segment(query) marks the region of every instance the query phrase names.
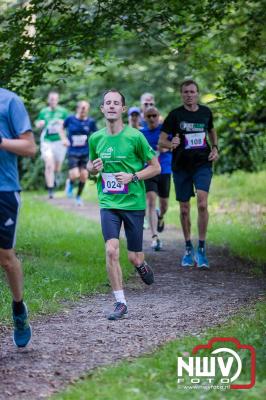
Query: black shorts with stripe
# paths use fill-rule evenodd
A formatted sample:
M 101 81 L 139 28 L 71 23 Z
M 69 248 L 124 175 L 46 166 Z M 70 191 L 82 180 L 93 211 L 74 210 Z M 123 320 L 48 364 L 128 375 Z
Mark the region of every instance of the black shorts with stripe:
M 0 191 L 0 248 L 5 249 L 11 249 L 15 247 L 16 235 L 16 231 L 18 216 L 20 205 L 20 196 L 18 192 L 6 192 Z

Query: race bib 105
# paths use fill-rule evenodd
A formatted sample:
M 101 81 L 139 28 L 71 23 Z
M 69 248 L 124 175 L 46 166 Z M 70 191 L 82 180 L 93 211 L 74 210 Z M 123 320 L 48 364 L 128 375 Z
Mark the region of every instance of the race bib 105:
M 113 173 L 102 173 L 102 185 L 103 193 L 108 194 L 128 194 L 128 184 L 121 184 L 118 182 L 117 181 Z
M 203 148 L 207 147 L 206 139 L 206 135 L 205 132 L 195 132 L 197 133 L 193 133 L 185 134 L 185 149 L 192 149 Z

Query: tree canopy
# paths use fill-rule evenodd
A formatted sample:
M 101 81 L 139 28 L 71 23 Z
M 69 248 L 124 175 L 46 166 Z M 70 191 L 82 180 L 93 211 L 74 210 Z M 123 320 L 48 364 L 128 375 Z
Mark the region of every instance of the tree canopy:
M 222 146 L 226 155 L 226 162 L 221 162 L 222 172 L 242 168 L 251 169 L 265 162 L 266 145 L 265 140 L 266 55 L 264 49 L 266 34 L 264 27 L 266 14 L 266 0 L 204 0 L 200 2 L 195 0 L 170 0 L 163 2 L 156 0 L 141 0 L 134 2 L 127 0 L 88 0 L 75 2 L 68 0 L 34 0 L 13 2 L 9 0 L 1 3 L 0 30 L 0 85 L 16 91 L 26 100 L 34 118 L 50 87 L 59 89 L 64 104 L 73 110 L 77 100 L 85 97 L 91 100 L 95 117 L 101 116 L 95 112 L 100 93 L 107 87 L 114 86 L 124 91 L 129 105 L 137 104 L 140 94 L 146 91 L 154 92 L 159 109 L 164 114 L 177 105 L 180 81 L 190 76 L 199 82 L 203 101 L 210 104 L 214 112 Z M 242 154 L 242 161 L 236 165 L 232 148 Z M 256 149 L 261 148 L 261 152 L 251 153 L 250 145 L 258 141 Z

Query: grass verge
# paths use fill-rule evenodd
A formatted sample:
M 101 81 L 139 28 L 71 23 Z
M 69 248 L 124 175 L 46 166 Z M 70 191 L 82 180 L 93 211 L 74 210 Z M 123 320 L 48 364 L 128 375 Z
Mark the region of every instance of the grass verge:
M 132 361 L 122 362 L 113 367 L 102 368 L 97 370 L 85 379 L 71 386 L 63 393 L 53 396 L 52 400 L 111 400 L 115 399 L 132 400 L 188 400 L 192 399 L 199 400 L 248 399 L 252 400 L 265 398 L 266 377 L 265 370 L 265 345 L 263 341 L 265 330 L 266 313 L 265 304 L 259 302 L 256 306 L 241 312 L 224 326 L 219 326 L 208 330 L 200 336 L 189 336 L 166 344 L 160 350 L 153 354 L 141 357 Z M 177 357 L 191 354 L 192 349 L 199 344 L 205 344 L 213 337 L 235 337 L 243 344 L 249 344 L 255 348 L 257 360 L 256 384 L 252 389 L 242 390 L 227 390 L 223 391 L 214 389 L 207 390 L 203 389 L 193 390 L 178 388 L 177 383 Z M 249 371 L 250 359 L 245 352 L 239 353 L 243 364 L 243 372 L 241 376 L 241 382 L 247 383 L 249 379 Z M 210 357 L 210 351 L 203 354 Z M 214 384 L 219 384 L 218 377 Z
M 19 257 L 22 261 L 25 279 L 25 286 L 24 297 L 28 304 L 31 314 L 36 315 L 41 313 L 54 312 L 60 309 L 63 300 L 75 301 L 82 295 L 90 294 L 96 291 L 109 290 L 108 281 L 105 266 L 104 244 L 101 233 L 99 224 L 55 208 L 51 205 L 39 201 L 31 193 L 24 193 L 18 232 L 18 237 L 16 249 Z M 10 293 L 5 282 L 5 277 L 2 271 L 0 277 L 0 300 L 1 304 L 0 313 L 0 320 L 5 323 L 10 321 Z M 126 277 L 132 272 L 132 268 L 128 263 L 124 244 L 122 242 L 122 263 Z

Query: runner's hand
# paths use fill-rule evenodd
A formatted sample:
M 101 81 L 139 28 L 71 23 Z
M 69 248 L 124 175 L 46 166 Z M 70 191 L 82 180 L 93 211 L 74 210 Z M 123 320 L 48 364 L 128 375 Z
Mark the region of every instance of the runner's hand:
M 95 159 L 93 162 L 92 160 L 93 167 L 95 171 L 100 172 L 103 168 L 103 163 L 101 159 L 102 158 L 99 158 Z
M 120 172 L 118 173 L 114 173 L 114 175 L 118 183 L 123 184 L 127 184 L 131 182 L 132 180 L 132 175 L 134 174 L 128 173 Z
M 175 135 L 177 136 L 174 136 L 171 142 L 172 144 L 172 149 L 176 149 L 180 144 L 180 140 L 179 135 Z
M 208 157 L 208 160 L 211 161 L 217 161 L 219 157 L 217 148 L 215 147 L 214 146 L 210 153 Z
M 69 147 L 70 145 L 70 143 L 68 139 L 66 138 L 65 137 L 62 141 L 62 142 L 65 147 Z

